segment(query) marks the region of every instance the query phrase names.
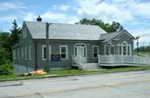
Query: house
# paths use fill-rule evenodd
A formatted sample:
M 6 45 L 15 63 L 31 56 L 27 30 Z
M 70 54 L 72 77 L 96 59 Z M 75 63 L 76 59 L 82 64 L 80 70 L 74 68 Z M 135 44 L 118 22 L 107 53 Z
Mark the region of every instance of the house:
M 91 25 L 68 24 L 56 23 L 52 23 L 49 27 L 49 65 L 49 69 L 67 68 L 71 68 L 76 61 L 81 59 L 83 63 L 98 63 L 98 54 L 103 55 L 112 55 L 116 54 L 121 55 L 132 55 L 133 53 L 133 37 L 130 33 L 125 30 L 119 31 L 120 32 L 107 33 L 101 28 L 97 26 Z M 46 23 L 44 22 L 39 21 L 35 22 L 31 21 L 24 21 L 22 28 L 22 31 L 20 37 L 20 42 L 13 47 L 13 62 L 14 70 L 15 74 L 20 74 L 31 71 L 45 68 L 46 64 Z

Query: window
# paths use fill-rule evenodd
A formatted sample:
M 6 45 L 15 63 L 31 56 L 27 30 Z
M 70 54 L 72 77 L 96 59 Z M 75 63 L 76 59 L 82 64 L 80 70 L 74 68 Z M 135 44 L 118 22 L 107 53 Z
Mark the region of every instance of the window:
M 27 31 L 25 27 L 22 31 L 23 35 L 23 38 L 26 38 L 27 36 Z
M 60 53 L 61 59 L 68 59 L 68 47 L 65 45 L 61 45 L 60 48 Z
M 13 50 L 13 58 L 15 61 L 16 57 L 16 50 Z
M 31 55 L 32 56 L 31 50 L 31 46 L 29 46 L 29 60 L 33 60 L 32 59 Z
M 118 50 L 118 54 L 121 55 L 131 55 L 131 45 L 124 41 L 122 44 L 118 44 L 118 48 L 119 46 Z
M 24 56 L 24 52 L 22 47 L 22 59 Z
M 111 46 L 111 55 L 114 55 L 114 51 L 115 51 L 113 46 Z
M 46 45 L 43 45 L 42 48 L 42 59 L 45 60 L 46 60 Z M 49 59 L 51 59 L 51 46 L 49 46 Z
M 27 47 L 24 48 L 25 56 L 25 60 L 27 60 Z
M 97 58 L 98 56 L 98 50 L 99 52 L 98 46 L 93 46 L 93 58 Z
M 109 46 L 106 46 L 105 54 L 108 55 L 109 55 Z
M 18 59 L 20 59 L 20 52 L 18 47 Z
M 131 55 L 131 46 L 128 46 L 128 55 Z
M 119 46 L 119 53 L 121 56 L 122 52 L 122 46 Z

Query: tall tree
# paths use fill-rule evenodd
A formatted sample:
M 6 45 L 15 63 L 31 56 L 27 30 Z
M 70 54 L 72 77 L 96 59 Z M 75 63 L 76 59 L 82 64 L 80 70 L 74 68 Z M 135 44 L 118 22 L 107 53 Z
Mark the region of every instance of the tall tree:
M 92 25 L 97 25 L 103 29 L 107 32 L 109 33 L 122 30 L 124 28 L 119 24 L 121 23 L 116 22 L 112 22 L 112 24 L 106 23 L 105 23 L 101 20 L 94 19 L 90 20 L 90 19 L 85 18 L 81 20 L 80 19 L 79 23 L 75 23 L 77 24 L 81 24 Z
M 21 31 L 21 30 L 18 26 L 16 22 L 16 21 L 15 19 L 12 23 L 12 29 L 9 30 L 11 31 L 10 38 L 10 46 L 11 46 L 10 50 L 11 48 L 10 52 L 10 56 L 11 58 L 10 59 L 12 60 L 12 48 L 15 44 L 19 42 L 20 38 L 19 35 L 20 37 Z
M 10 29 L 11 33 L 11 42 L 12 42 L 11 46 L 13 46 L 17 43 L 19 42 L 19 36 L 21 32 L 21 30 L 18 26 L 16 22 L 16 21 L 15 19 L 12 23 L 12 29 Z

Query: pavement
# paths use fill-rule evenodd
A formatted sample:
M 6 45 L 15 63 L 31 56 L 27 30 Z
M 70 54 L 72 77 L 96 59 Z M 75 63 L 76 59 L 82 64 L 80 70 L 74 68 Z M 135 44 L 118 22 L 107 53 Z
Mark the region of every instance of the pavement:
M 138 71 L 134 72 L 122 72 L 118 73 L 100 74 L 89 75 L 75 76 L 62 77 L 54 78 L 36 79 L 28 80 L 12 81 L 4 82 L 0 82 L 0 98 L 150 98 L 150 71 Z

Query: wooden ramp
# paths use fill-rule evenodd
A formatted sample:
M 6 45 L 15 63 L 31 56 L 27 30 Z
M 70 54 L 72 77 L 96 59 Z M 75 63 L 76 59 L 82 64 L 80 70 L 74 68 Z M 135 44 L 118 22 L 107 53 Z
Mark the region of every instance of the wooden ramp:
M 98 60 L 99 66 L 111 66 L 109 67 L 114 66 L 139 66 L 144 65 L 142 66 L 146 65 L 150 65 L 150 56 L 140 56 L 126 55 L 99 55 Z

